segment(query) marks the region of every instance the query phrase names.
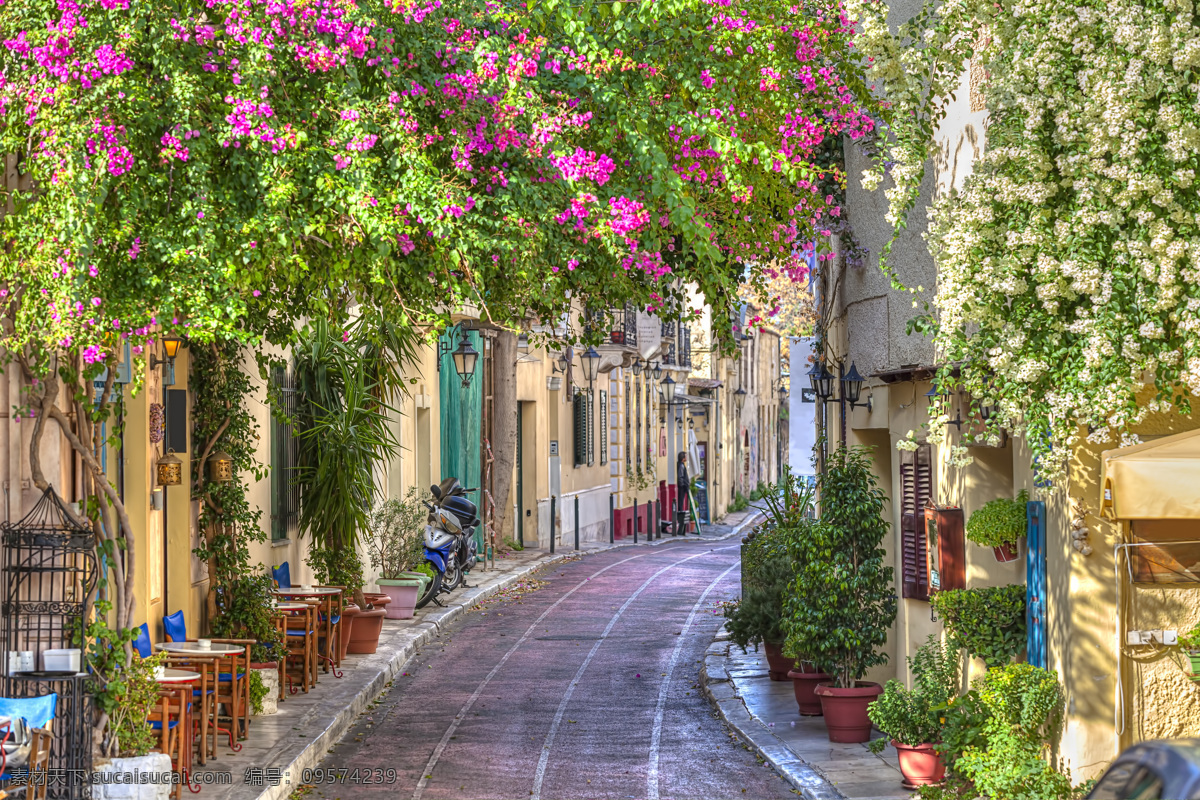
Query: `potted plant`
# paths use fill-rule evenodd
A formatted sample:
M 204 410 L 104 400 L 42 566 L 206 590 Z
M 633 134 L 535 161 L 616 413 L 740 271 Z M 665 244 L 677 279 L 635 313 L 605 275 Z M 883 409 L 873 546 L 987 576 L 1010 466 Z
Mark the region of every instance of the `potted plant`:
M 821 517 L 806 524 L 802 535 L 788 537 L 788 548 L 797 565 L 797 573 L 785 601 L 785 653 L 804 654 L 832 679 L 819 684 L 814 692 L 819 697 L 831 742 L 866 742 L 872 730 L 866 707 L 883 691 L 879 684 L 860 680 L 870 667 L 886 663 L 887 655 L 881 651 L 896 616 L 897 604 L 892 571 L 882 544 L 889 527 L 882 514 L 886 495 L 877 485 L 866 450 L 841 448 L 830 457 L 825 473 L 817 480 L 821 499 Z
M 371 516 L 368 530 L 363 537 L 373 567 L 380 572 L 376 582 L 380 589 L 391 601 L 387 608 L 387 619 L 407 619 L 413 617 L 417 600 L 428 578 L 422 573 L 411 571 L 424 562 L 424 548 L 423 531 L 425 523 L 425 511 L 418 497 L 416 487 L 411 487 L 403 499 L 393 498 L 378 506 Z
M 868 718 L 889 738 L 872 741 L 868 748 L 880 753 L 888 740 L 897 749 L 904 787 L 910 789 L 939 782 L 945 777 L 945 765 L 935 747 L 942 739 L 942 715 L 957 695 L 959 683 L 959 661 L 957 648 L 943 644 L 932 634 L 909 662 L 913 676 L 914 689 L 909 690 L 896 680 L 888 681 L 881 696 L 868 707 Z
M 965 528 L 966 537 L 971 541 L 986 547 L 992 547 L 996 560 L 1002 562 L 1012 562 L 1018 557 L 1018 542 L 1025 535 L 1028 493 L 1022 490 L 1015 499 L 999 498 L 990 501 L 970 515 Z
M 1178 641 L 1180 647 L 1184 649 L 1188 656 L 1190 663 L 1192 681 L 1200 681 L 1200 626 L 1199 624 L 1186 633 L 1179 636 Z

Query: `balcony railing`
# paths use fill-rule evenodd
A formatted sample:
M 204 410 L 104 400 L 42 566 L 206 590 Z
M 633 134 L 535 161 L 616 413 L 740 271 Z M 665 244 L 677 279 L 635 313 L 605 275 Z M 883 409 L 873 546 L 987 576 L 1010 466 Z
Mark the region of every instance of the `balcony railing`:
M 631 304 L 616 315 L 610 334 L 610 340 L 612 344 L 633 347 L 637 347 L 637 311 L 635 306 Z
M 679 365 L 688 368 L 692 368 L 691 353 L 690 327 L 681 325 L 679 337 Z
M 665 339 L 674 339 L 676 336 L 676 327 L 677 323 L 673 322 L 661 321 L 661 336 Z
M 665 365 L 676 365 L 676 343 L 672 341 L 667 343 L 664 352 L 663 350 L 662 363 Z

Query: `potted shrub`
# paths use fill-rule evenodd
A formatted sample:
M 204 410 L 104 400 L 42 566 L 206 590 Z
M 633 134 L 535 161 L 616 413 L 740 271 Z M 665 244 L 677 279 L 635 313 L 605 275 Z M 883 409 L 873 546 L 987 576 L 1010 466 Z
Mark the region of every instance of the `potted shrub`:
M 413 617 L 417 600 L 427 579 L 425 575 L 413 570 L 424 562 L 424 547 L 423 532 L 426 520 L 425 510 L 420 501 L 415 487 L 409 489 L 403 499 L 393 498 L 378 506 L 372 514 L 368 530 L 364 535 L 364 542 L 373 567 L 379 570 L 380 576 L 376 582 L 381 591 L 390 598 L 386 616 L 391 619 L 407 619 Z
M 785 542 L 793 526 L 806 520 L 811 515 L 813 491 L 811 486 L 798 480 L 785 466 L 780 482 L 767 488 L 767 520 L 757 529 L 744 538 L 741 550 L 742 562 L 742 598 L 725 606 L 726 625 L 732 640 L 745 651 L 751 645 L 764 647 L 771 680 L 782 681 L 787 679 L 796 661 L 783 653 L 783 596 L 794 577 L 795 568 Z
M 1002 562 L 1012 562 L 1018 557 L 1018 543 L 1025 534 L 1026 526 L 1026 508 L 1028 501 L 1028 494 L 1023 489 L 1015 499 L 999 498 L 990 501 L 972 514 L 966 523 L 965 534 L 969 540 L 984 547 L 992 547 L 996 560 Z
M 910 789 L 941 782 L 945 775 L 945 765 L 935 747 L 942 739 L 942 714 L 957 695 L 959 680 L 959 661 L 957 648 L 943 645 L 936 636 L 930 636 L 909 662 L 913 675 L 914 688 L 909 690 L 896 680 L 888 681 L 881 696 L 868 707 L 868 717 L 888 738 L 875 740 L 868 746 L 875 752 L 880 752 L 889 740 L 898 752 L 903 787 Z
M 1186 633 L 1179 636 L 1178 641 L 1180 646 L 1187 654 L 1189 658 L 1191 671 L 1191 676 L 1194 681 L 1200 681 L 1200 625 L 1198 625 Z
M 884 492 L 877 486 L 866 450 L 841 448 L 830 457 L 825 473 L 819 478 L 818 487 L 821 500 L 821 517 L 807 524 L 802 535 L 788 537 L 788 547 L 797 565 L 797 573 L 785 601 L 785 653 L 804 654 L 832 679 L 816 686 L 831 742 L 866 742 L 872 730 L 866 707 L 883 691 L 879 684 L 860 680 L 870 667 L 886 663 L 887 655 L 881 652 L 898 609 L 892 571 L 882 544 L 890 525 L 883 519 Z

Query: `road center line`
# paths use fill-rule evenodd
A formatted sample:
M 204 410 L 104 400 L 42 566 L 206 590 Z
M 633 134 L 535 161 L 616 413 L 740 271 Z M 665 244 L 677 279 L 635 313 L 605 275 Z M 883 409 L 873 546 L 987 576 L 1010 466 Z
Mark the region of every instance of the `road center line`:
M 507 661 L 530 637 L 549 614 L 570 596 L 583 587 L 592 579 L 613 568 L 638 558 L 653 554 L 653 551 L 646 551 L 615 562 L 597 571 L 567 592 L 544 611 L 497 663 L 468 699 L 435 748 L 420 778 L 413 795 L 413 800 L 420 800 L 436 765 L 452 737 L 461 723 L 487 686 Z
M 667 668 L 666 677 L 661 684 L 652 731 L 651 744 L 647 777 L 647 800 L 659 800 L 659 749 L 666 702 L 672 677 L 689 630 L 702 606 L 710 593 L 725 577 L 739 565 L 739 559 L 712 582 L 705 590 L 693 607 L 681 631 Z
M 673 563 L 661 569 L 645 581 L 625 602 L 612 617 L 601 636 L 593 646 L 565 691 L 543 746 L 535 775 L 533 787 L 530 796 L 531 800 L 541 800 L 541 792 L 549 757 L 553 742 L 573 693 L 575 687 L 582 677 L 594 656 L 622 615 L 639 595 L 660 575 L 689 560 L 727 549 L 732 549 L 741 545 L 733 545 L 724 547 L 711 549 L 706 552 L 698 553 Z

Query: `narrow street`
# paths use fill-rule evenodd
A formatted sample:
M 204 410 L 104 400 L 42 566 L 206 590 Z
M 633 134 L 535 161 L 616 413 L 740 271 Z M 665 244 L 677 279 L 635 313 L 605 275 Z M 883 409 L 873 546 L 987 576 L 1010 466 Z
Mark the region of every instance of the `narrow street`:
M 721 622 L 718 603 L 738 595 L 738 538 L 718 542 L 690 540 L 653 548 L 620 549 L 559 564 L 540 576 L 545 585 L 523 596 L 500 600 L 466 616 L 416 659 L 311 776 L 312 797 L 513 798 L 781 798 L 791 796 L 790 787 L 731 736 L 697 688 L 700 659 Z M 348 782 L 335 784 L 333 770 L 344 770 Z M 352 784 L 356 778 L 384 782 Z

